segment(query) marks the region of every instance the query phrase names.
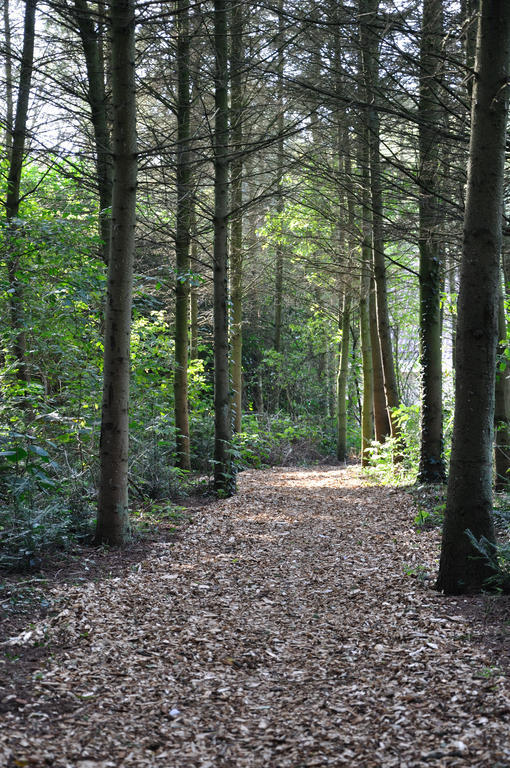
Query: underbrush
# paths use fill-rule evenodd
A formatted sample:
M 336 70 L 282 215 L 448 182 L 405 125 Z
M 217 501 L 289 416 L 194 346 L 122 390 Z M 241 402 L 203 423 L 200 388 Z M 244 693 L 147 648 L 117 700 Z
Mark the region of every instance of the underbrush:
M 367 452 L 370 465 L 364 470 L 366 477 L 371 478 L 379 484 L 394 486 L 413 486 L 417 482 L 419 470 L 420 454 L 420 440 L 421 434 L 419 405 L 408 406 L 402 405 L 392 411 L 399 431 L 399 439 L 388 438 L 382 443 L 373 441 Z M 453 425 L 453 414 L 452 407 L 444 408 L 443 418 L 444 424 L 444 460 L 448 467 L 451 446 L 451 441 Z
M 399 486 L 412 485 L 416 480 L 418 472 L 419 454 L 419 406 L 401 406 L 393 412 L 400 434 L 399 438 L 388 438 L 382 443 L 374 440 L 367 451 L 368 455 L 369 465 L 364 471 L 366 476 L 383 485 L 395 485 Z
M 446 484 L 416 484 L 408 489 L 412 497 L 418 510 L 413 522 L 418 531 L 427 531 L 442 527 L 444 518 L 446 503 Z
M 19 420 L 14 429 L 0 433 L 0 569 L 12 571 L 34 570 L 40 567 L 42 559 L 50 552 L 68 550 L 74 543 L 90 541 L 94 532 L 96 504 L 98 424 L 56 417 L 55 412 L 50 420 L 38 416 L 25 425 Z M 192 461 L 192 471 L 186 472 L 175 466 L 174 427 L 168 413 L 161 411 L 143 428 L 132 428 L 129 488 L 135 532 L 140 522 L 139 510 L 157 509 L 159 504 L 209 492 L 214 438 L 214 423 L 211 409 L 192 410 L 190 417 Z M 264 415 L 249 413 L 243 417 L 243 429 L 233 440 L 233 461 L 236 471 L 275 465 L 301 465 L 321 462 L 334 457 L 335 437 L 332 425 L 303 418 L 296 422 L 286 414 Z
M 66 549 L 75 541 L 90 538 L 94 514 L 94 490 L 90 481 L 89 473 L 76 463 L 71 468 L 66 442 L 57 442 L 54 433 L 50 435 L 38 425 L 30 429 L 5 431 L 0 434 L 0 568 L 10 570 L 29 570 L 39 566 L 42 554 L 48 550 Z
M 242 422 L 243 430 L 234 436 L 234 461 L 238 469 L 257 468 L 268 466 L 283 466 L 312 464 L 334 458 L 335 446 L 335 438 L 332 427 L 317 421 L 313 422 L 304 418 L 297 422 L 284 414 L 271 415 L 263 414 L 245 414 Z
M 496 543 L 490 542 L 484 535 L 479 539 L 475 538 L 471 531 L 466 531 L 473 546 L 478 553 L 478 556 L 487 562 L 493 573 L 486 581 L 487 591 L 510 594 L 510 493 L 504 492 L 495 494 L 493 515 L 496 537 Z

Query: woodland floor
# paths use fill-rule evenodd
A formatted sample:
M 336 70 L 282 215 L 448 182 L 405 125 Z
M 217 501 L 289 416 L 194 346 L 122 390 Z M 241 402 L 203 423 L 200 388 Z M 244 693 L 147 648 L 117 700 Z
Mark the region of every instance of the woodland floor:
M 312 766 L 465 766 L 510 767 L 509 604 L 507 597 L 444 598 L 432 589 L 439 545 L 438 530 L 416 532 L 412 497 L 403 491 L 364 485 L 357 467 L 246 471 L 239 476 L 239 495 L 192 510 L 194 519 L 175 536 L 164 536 L 123 559 L 118 553 L 84 554 L 69 578 L 50 580 L 45 588 L 48 613 L 23 629 L 7 623 L 7 638 L 0 648 L 0 766 L 92 768 L 162 766 L 166 768 L 296 768 Z M 97 560 L 103 556 L 106 565 L 98 571 Z

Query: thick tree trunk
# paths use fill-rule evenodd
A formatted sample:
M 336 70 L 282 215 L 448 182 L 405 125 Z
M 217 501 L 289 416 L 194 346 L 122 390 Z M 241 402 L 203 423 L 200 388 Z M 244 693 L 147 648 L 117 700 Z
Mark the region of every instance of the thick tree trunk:
M 28 382 L 30 378 L 26 357 L 26 337 L 24 321 L 24 301 L 22 284 L 18 276 L 21 254 L 16 244 L 17 219 L 19 215 L 21 179 L 27 131 L 27 119 L 33 67 L 35 32 L 36 0 L 26 0 L 24 23 L 24 33 L 18 92 L 12 139 L 5 206 L 6 212 L 8 248 L 7 267 L 9 286 L 9 300 L 10 318 L 13 335 L 13 352 L 16 363 L 16 375 L 21 382 Z
M 442 57 L 443 13 L 442 0 L 424 0 L 423 6 L 420 63 L 419 138 L 419 188 L 420 314 L 421 409 L 421 442 L 419 476 L 421 483 L 440 483 L 445 481 L 445 469 L 443 453 L 441 310 L 440 301 L 441 294 L 442 264 L 438 228 L 440 219 L 439 192 L 439 171 L 441 138 L 439 133 L 442 111 L 439 92 L 442 75 Z
M 459 299 L 455 417 L 446 511 L 437 588 L 448 594 L 470 593 L 481 590 L 492 569 L 479 555 L 466 534 L 467 529 L 478 539 L 483 536 L 492 543 L 495 538 L 492 516 L 492 473 L 494 390 L 498 322 L 499 270 L 502 231 L 503 187 L 507 115 L 508 81 L 510 70 L 510 4 L 505 0 L 482 0 L 477 42 L 476 75 L 473 96 L 472 120 Z
M 214 486 L 216 493 L 226 496 L 235 492 L 235 476 L 231 456 L 231 441 L 232 437 L 230 402 L 228 333 L 227 247 L 228 217 L 228 175 L 229 171 L 228 154 L 228 65 L 227 4 L 226 0 L 214 0 L 214 33 L 216 62 L 215 87 L 214 171 L 215 175 L 214 190 L 215 201 L 213 258 L 214 266 L 214 348 L 215 370 L 214 404 L 215 414 Z
M 189 60 L 190 47 L 189 38 L 189 0 L 178 0 L 177 11 L 177 73 L 178 87 L 177 110 L 177 166 L 176 170 L 177 198 L 175 248 L 176 258 L 175 311 L 175 351 L 174 396 L 176 443 L 176 465 L 183 470 L 190 470 L 190 446 L 188 400 L 188 347 L 190 247 L 190 236 L 192 212 L 190 156 L 190 83 Z
M 231 226 L 231 297 L 232 311 L 231 334 L 232 359 L 233 421 L 234 432 L 240 432 L 242 419 L 242 326 L 243 254 L 243 223 L 242 208 L 243 196 L 242 189 L 243 165 L 242 156 L 243 134 L 242 124 L 243 116 L 242 69 L 244 56 L 243 47 L 243 7 L 241 3 L 234 3 L 232 10 L 231 61 L 231 138 L 234 157 L 231 163 L 231 203 L 233 211 Z
M 103 261 L 108 264 L 111 235 L 112 173 L 111 141 L 108 125 L 108 99 L 106 93 L 103 54 L 101 42 L 87 0 L 75 0 L 75 13 L 86 64 L 88 81 L 88 101 L 90 106 L 95 146 L 96 170 L 100 209 L 99 219 L 102 244 Z
M 113 140 L 114 159 L 113 167 L 112 231 L 106 299 L 102 415 L 100 453 L 100 481 L 96 541 L 118 546 L 123 545 L 129 534 L 128 497 L 128 475 L 130 336 L 131 317 L 137 171 L 135 88 L 135 25 L 134 0 L 111 0 Z
M 342 335 L 340 347 L 340 361 L 338 370 L 337 385 L 337 460 L 346 462 L 347 456 L 347 389 L 349 366 L 350 334 L 350 313 L 351 299 L 350 294 L 346 292 L 343 299 L 341 326 Z
M 393 416 L 393 410 L 399 406 L 399 398 L 393 356 L 387 297 L 386 263 L 384 249 L 383 211 L 381 177 L 379 116 L 375 104 L 375 95 L 378 82 L 378 68 L 379 64 L 378 43 L 376 28 L 379 0 L 360 0 L 360 32 L 364 82 L 368 107 L 366 112 L 368 133 L 373 236 L 374 272 L 376 292 L 377 327 L 379 337 L 386 403 L 392 438 L 399 438 L 398 426 Z

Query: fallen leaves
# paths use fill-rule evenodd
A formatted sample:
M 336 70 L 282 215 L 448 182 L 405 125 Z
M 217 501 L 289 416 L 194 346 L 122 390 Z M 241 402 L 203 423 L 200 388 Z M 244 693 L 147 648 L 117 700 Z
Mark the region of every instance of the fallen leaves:
M 184 536 L 172 543 L 158 542 L 149 558 L 123 576 L 78 586 L 58 586 L 53 593 L 54 615 L 10 641 L 14 646 L 45 642 L 49 651 L 32 677 L 32 699 L 19 701 L 7 685 L 0 739 L 0 764 L 92 768 L 116 766 L 265 767 L 334 766 L 510 766 L 510 698 L 501 659 L 473 640 L 473 622 L 458 610 L 458 601 L 433 593 L 424 574 L 435 573 L 438 550 L 437 531 L 417 533 L 411 525 L 415 514 L 408 495 L 361 485 L 357 469 L 323 468 L 242 473 L 239 495 L 199 511 Z

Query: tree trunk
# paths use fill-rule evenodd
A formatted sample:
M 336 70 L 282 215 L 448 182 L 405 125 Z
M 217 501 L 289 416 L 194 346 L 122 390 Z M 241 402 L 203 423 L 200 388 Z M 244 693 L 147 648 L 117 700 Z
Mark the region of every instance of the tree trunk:
M 348 410 L 347 393 L 349 369 L 350 343 L 351 295 L 352 286 L 347 284 L 344 290 L 341 327 L 342 333 L 339 365 L 337 383 L 337 459 L 345 462 L 347 458 L 347 426 Z M 343 160 L 344 172 L 347 183 L 347 187 L 345 191 L 345 200 L 347 208 L 346 238 L 338 238 L 345 242 L 347 253 L 347 273 L 352 276 L 354 254 L 357 249 L 357 244 L 355 236 L 355 197 L 350 183 L 352 179 L 351 148 L 349 126 L 347 122 L 342 125 L 339 120 L 337 128 L 338 138 L 339 169 Z M 341 61 L 338 36 L 336 36 L 335 44 L 338 73 L 337 80 L 337 92 L 341 91 L 340 72 L 340 65 Z M 338 188 L 339 201 L 342 202 L 342 189 Z M 353 280 L 351 276 L 349 283 Z
M 95 146 L 96 170 L 100 209 L 99 218 L 103 259 L 108 264 L 111 235 L 112 173 L 111 143 L 108 125 L 108 99 L 106 94 L 103 52 L 87 0 L 74 0 L 76 17 L 87 69 L 88 85 L 88 101 L 90 106 Z
M 242 70 L 244 56 L 243 47 L 243 5 L 235 2 L 232 8 L 231 59 L 231 138 L 234 157 L 231 163 L 231 195 L 233 212 L 231 226 L 231 295 L 232 313 L 231 336 L 232 356 L 233 426 L 235 432 L 241 432 L 242 412 L 242 334 L 243 238 L 242 193 L 243 167 L 242 154 L 243 134 L 242 123 L 243 115 Z
M 386 404 L 379 335 L 377 329 L 377 322 L 375 300 L 375 284 L 372 275 L 373 258 L 372 251 L 372 214 L 370 204 L 370 178 L 369 167 L 368 134 L 366 125 L 361 125 L 362 136 L 359 146 L 359 163 L 361 171 L 362 221 L 362 269 L 364 273 L 362 280 L 366 293 L 366 306 L 361 316 L 362 323 L 368 323 L 368 335 L 363 335 L 364 342 L 363 349 L 370 350 L 371 360 L 369 364 L 368 357 L 364 359 L 364 370 L 368 372 L 364 380 L 364 392 L 367 383 L 367 397 L 371 396 L 371 404 L 367 401 L 364 405 L 364 411 L 366 418 L 365 424 L 368 430 L 369 416 L 371 412 L 370 421 L 374 421 L 370 431 L 370 439 L 366 434 L 366 443 L 365 448 L 369 447 L 373 433 L 378 442 L 383 443 L 391 433 Z M 366 454 L 362 454 L 362 460 L 368 463 Z
M 360 34 L 365 88 L 368 107 L 366 111 L 369 145 L 370 181 L 372 210 L 374 269 L 376 296 L 377 326 L 379 338 L 383 371 L 385 397 L 392 438 L 399 438 L 398 426 L 393 416 L 393 409 L 398 407 L 399 401 L 393 356 L 387 297 L 387 283 L 384 244 L 382 191 L 381 184 L 379 118 L 375 103 L 375 97 L 378 81 L 378 41 L 376 28 L 379 0 L 360 0 Z
M 482 0 L 477 42 L 476 73 L 473 96 L 471 138 L 470 142 L 457 332 L 457 363 L 455 416 L 446 511 L 437 588 L 448 594 L 479 592 L 492 570 L 479 556 L 465 532 L 469 529 L 477 539 L 483 536 L 492 543 L 495 539 L 492 517 L 492 473 L 494 390 L 498 328 L 499 266 L 502 234 L 503 186 L 507 113 L 508 81 L 510 66 L 510 4 L 505 0 Z
M 370 275 L 369 268 L 371 255 L 369 242 L 366 238 L 367 232 L 363 230 L 360 299 L 360 328 L 362 359 L 363 383 L 361 446 L 361 465 L 364 467 L 368 465 L 368 450 L 374 437 L 373 418 L 373 373 L 372 350 L 370 330 L 369 302 L 370 286 Z
M 421 405 L 421 442 L 419 476 L 421 483 L 440 483 L 445 481 L 445 469 L 443 453 L 442 382 L 441 309 L 440 305 L 442 264 L 438 228 L 440 219 L 439 190 L 439 173 L 441 138 L 439 133 L 442 111 L 439 92 L 443 66 L 442 59 L 443 13 L 442 0 L 424 0 L 423 7 L 420 59 L 419 142 L 419 185 L 420 319 Z
M 175 308 L 175 351 L 174 396 L 176 443 L 176 465 L 181 469 L 190 470 L 190 446 L 188 400 L 188 335 L 190 251 L 190 234 L 192 213 L 190 155 L 190 112 L 189 31 L 189 0 L 178 0 L 177 11 L 177 73 L 178 87 L 177 110 L 177 166 L 176 170 L 177 198 L 175 248 L 176 258 Z
M 455 371 L 456 347 L 456 339 L 457 303 L 455 298 L 455 305 L 453 297 L 457 294 L 457 283 L 456 279 L 457 273 L 457 266 L 455 258 L 453 254 L 450 254 L 448 261 L 448 277 L 447 282 L 451 308 L 450 309 L 451 335 L 451 360 L 453 371 Z
M 343 300 L 341 330 L 342 334 L 340 349 L 340 362 L 338 370 L 337 387 L 337 459 L 340 461 L 346 461 L 347 455 L 347 388 L 349 365 L 350 329 L 350 311 L 351 299 L 350 294 L 346 292 Z
M 214 31 L 216 66 L 215 79 L 214 177 L 214 238 L 213 251 L 214 273 L 214 348 L 215 370 L 214 402 L 215 418 L 214 481 L 215 492 L 224 496 L 228 496 L 235 492 L 235 478 L 231 455 L 231 425 L 229 371 L 228 326 L 227 256 L 228 178 L 228 63 L 227 4 L 226 0 L 214 0 Z
M 198 358 L 199 331 L 198 308 L 198 289 L 196 285 L 192 285 L 190 291 L 190 349 L 189 353 L 191 361 Z M 198 271 L 198 243 L 196 229 L 196 223 L 195 200 L 192 200 L 190 233 L 191 235 L 191 269 L 194 273 Z
M 11 34 L 10 13 L 9 0 L 4 0 L 3 5 L 3 15 L 5 48 L 4 62 L 5 78 L 6 104 L 6 119 L 5 142 L 6 155 L 9 162 L 12 148 L 13 116 L 14 118 L 12 67 Z
M 370 279 L 369 308 L 370 332 L 372 352 L 373 374 L 373 402 L 375 439 L 382 444 L 391 434 L 391 429 L 390 422 L 386 405 L 386 399 L 384 387 L 384 380 L 381 349 L 377 323 L 375 284 L 374 278 Z
M 476 48 L 477 26 L 477 15 L 479 11 L 480 0 L 461 0 L 461 18 L 463 25 L 463 41 L 464 59 L 466 67 L 468 71 L 465 80 L 469 100 L 471 103 L 474 81 L 474 72 Z
M 194 286 L 190 292 L 190 360 L 194 360 L 198 358 L 198 291 Z
M 510 373 L 508 367 L 508 361 L 505 357 L 507 332 L 504 295 L 500 281 L 500 291 L 498 313 L 498 336 L 499 340 L 497 358 L 501 363 L 496 370 L 494 424 L 495 430 L 495 491 L 508 491 L 510 484 Z
M 334 395 L 335 395 L 332 379 L 332 371 L 331 348 L 328 342 L 325 355 L 325 382 L 327 390 L 326 397 L 326 416 L 328 420 L 332 419 L 334 417 L 335 399 Z
M 277 79 L 277 107 L 278 111 L 277 124 L 278 135 L 277 148 L 276 193 L 276 213 L 279 219 L 278 224 L 280 234 L 276 246 L 275 291 L 274 329 L 274 351 L 281 354 L 282 313 L 283 301 L 283 279 L 284 253 L 282 239 L 284 203 L 283 190 L 284 156 L 284 83 L 283 77 L 284 71 L 284 59 L 283 22 L 284 0 L 278 0 L 278 31 L 277 42 L 278 48 Z M 280 396 L 280 372 L 278 368 L 275 386 L 274 409 L 278 412 Z
M 35 33 L 36 0 L 26 0 L 25 11 L 23 44 L 18 93 L 14 123 L 7 183 L 6 205 L 7 238 L 8 242 L 7 267 L 9 286 L 9 300 L 10 318 L 13 335 L 13 352 L 16 363 L 16 375 L 21 382 L 28 382 L 30 378 L 26 357 L 26 337 L 24 319 L 24 305 L 23 288 L 18 276 L 21 254 L 16 243 L 16 233 L 19 227 L 20 188 L 27 129 L 27 119 L 33 68 Z
M 96 541 L 118 546 L 123 545 L 129 534 L 128 495 L 128 473 L 130 338 L 136 198 L 137 167 L 135 89 L 135 23 L 134 0 L 111 0 L 113 139 L 114 160 L 113 165 L 112 228 L 105 314 L 105 326 L 102 415 L 100 453 L 100 481 Z

